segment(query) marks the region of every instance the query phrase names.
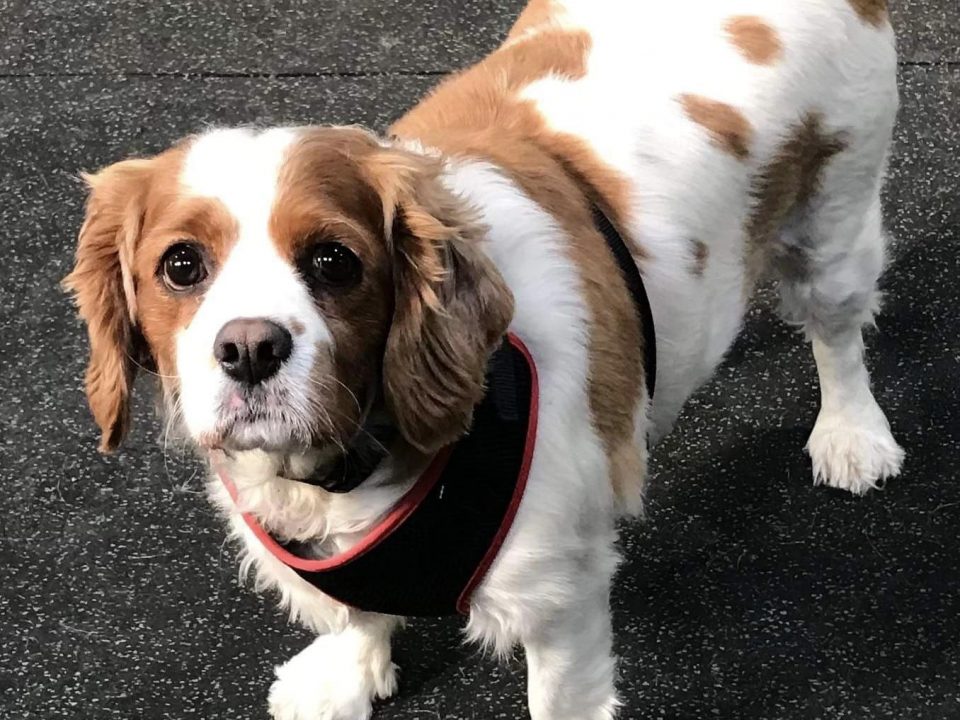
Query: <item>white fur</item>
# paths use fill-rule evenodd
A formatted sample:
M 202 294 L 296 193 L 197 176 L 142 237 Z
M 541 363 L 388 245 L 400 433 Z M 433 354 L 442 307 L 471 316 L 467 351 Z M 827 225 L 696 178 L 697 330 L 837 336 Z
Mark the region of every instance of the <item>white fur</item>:
M 357 621 L 339 633 L 322 635 L 292 659 L 276 669 L 277 679 L 270 689 L 269 704 L 271 714 L 277 720 L 365 720 L 372 715 L 372 700 L 388 698 L 397 690 L 396 666 L 390 660 L 390 634 L 396 622 L 389 618 L 368 617 L 365 621 Z
M 832 337 L 827 342 L 815 335 L 812 343 L 821 381 L 822 407 L 807 445 L 812 461 L 815 484 L 827 484 L 859 495 L 874 488 L 880 480 L 897 475 L 905 454 L 893 439 L 888 422 L 870 392 L 869 381 L 862 357 L 863 347 L 860 332 L 856 330 Z
M 790 128 L 807 112 L 818 112 L 827 131 L 840 131 L 850 147 L 823 172 L 821 202 L 782 231 L 785 245 L 802 238 L 814 241 L 816 268 L 806 283 L 781 282 L 785 316 L 803 326 L 811 338 L 820 338 L 823 351 L 816 354 L 826 405 L 808 445 L 816 481 L 860 493 L 899 472 L 903 457 L 871 392 L 861 357 L 846 366 L 847 377 L 831 384 L 827 334 L 839 333 L 859 344 L 860 327 L 876 310 L 875 285 L 883 264 L 884 241 L 879 214 L 880 183 L 897 102 L 893 34 L 889 27 L 873 28 L 857 17 L 846 0 L 807 2 L 752 0 L 718 3 L 687 0 L 654 6 L 587 0 L 567 0 L 562 26 L 590 31 L 594 46 L 586 76 L 580 80 L 550 78 L 531 85 L 525 92 L 555 128 L 586 140 L 604 161 L 631 178 L 636 194 L 632 231 L 651 258 L 642 268 L 656 323 L 658 340 L 658 389 L 652 413 L 654 439 L 664 434 L 693 390 L 712 373 L 741 326 L 744 310 L 742 253 L 745 217 L 751 206 L 749 177 L 769 160 Z M 677 99 L 681 93 L 700 94 L 738 107 L 755 127 L 749 162 L 742 162 L 714 147 L 707 133 L 684 116 Z M 783 58 L 770 67 L 746 63 L 721 30 L 725 19 L 735 15 L 759 16 L 777 31 L 785 47 Z M 847 382 L 857 386 L 857 408 L 840 417 L 826 402 Z M 703 279 L 688 273 L 691 237 L 707 244 L 711 253 Z M 630 77 L 630 92 L 623 92 L 621 67 L 658 67 Z
M 589 416 L 587 387 L 589 311 L 578 290 L 579 278 L 564 249 L 563 234 L 557 223 L 492 166 L 479 163 L 465 163 L 452 167 L 448 182 L 482 211 L 482 220 L 490 227 L 488 250 L 515 294 L 516 312 L 511 329 L 527 343 L 539 371 L 541 408 L 537 444 L 525 497 L 498 559 L 472 599 L 467 636 L 503 654 L 522 641 L 528 653 L 530 709 L 534 719 L 612 718 L 595 710 L 616 706 L 607 592 L 617 562 L 613 524 L 615 502 L 610 482 L 596 482 L 608 474 L 607 458 L 599 438 L 585 418 Z
M 651 259 L 641 266 L 657 329 L 659 370 L 652 418 L 654 438 L 667 432 L 687 398 L 712 373 L 740 329 L 745 308 L 743 265 L 744 224 L 751 205 L 749 176 L 768 161 L 793 125 L 808 111 L 820 112 L 827 128 L 852 133 L 857 149 L 849 154 L 855 166 L 836 171 L 824 183 L 824 194 L 835 197 L 834 214 L 864 218 L 868 203 L 879 191 L 879 177 L 897 105 L 893 35 L 889 27 L 874 29 L 855 16 L 847 0 L 732 0 L 721 3 L 687 0 L 668 3 L 623 3 L 612 0 L 565 0 L 561 24 L 568 29 L 589 31 L 593 42 L 586 75 L 583 79 L 550 78 L 534 83 L 523 91 L 555 129 L 572 134 L 589 144 L 599 157 L 631 180 L 636 205 L 630 229 Z M 739 108 L 755 128 L 748 162 L 739 161 L 716 147 L 707 133 L 685 116 L 677 98 L 684 93 L 698 94 Z M 738 15 L 759 16 L 779 33 L 785 49 L 782 59 L 769 67 L 747 63 L 722 30 L 726 18 Z M 711 254 L 702 280 L 689 273 L 691 238 L 707 243 Z M 839 247 L 849 247 L 854 239 L 844 232 L 832 240 Z M 869 241 L 882 251 L 882 239 L 878 234 Z M 877 277 L 861 279 L 872 289 Z
M 314 467 L 312 462 L 255 450 L 235 454 L 232 460 L 221 459 L 218 465 L 228 473 L 239 494 L 235 504 L 218 478 L 212 478 L 208 488 L 211 499 L 229 519 L 232 536 L 242 542 L 241 576 L 246 576 L 252 568 L 256 574 L 255 581 L 257 590 L 275 590 L 279 595 L 279 604 L 289 612 L 291 621 L 299 622 L 318 633 L 343 632 L 351 618 L 349 609 L 320 592 L 275 558 L 255 536 L 243 520 L 239 512 L 251 512 L 271 531 L 284 540 L 315 541 L 318 550 L 331 555 L 348 549 L 399 500 L 419 474 L 414 472 L 409 478 L 398 478 L 390 462 L 385 462 L 367 481 L 349 494 L 332 494 L 312 485 L 277 476 L 284 459 L 288 472 L 294 468 L 293 476 L 304 476 Z M 296 473 L 296 467 L 300 461 L 304 462 L 304 473 Z
M 249 445 L 283 446 L 293 434 L 307 435 L 310 409 L 304 389 L 308 384 L 318 346 L 329 348 L 333 340 L 305 285 L 271 240 L 268 224 L 276 192 L 277 179 L 287 150 L 296 137 L 296 130 L 277 129 L 264 131 L 239 129 L 210 131 L 191 142 L 180 180 L 186 193 L 219 201 L 237 221 L 238 235 L 222 268 L 217 268 L 215 278 L 195 316 L 177 337 L 177 368 L 180 381 L 180 413 L 192 436 L 208 442 L 218 436 L 218 410 L 230 400 L 233 382 L 214 359 L 214 340 L 225 323 L 236 318 L 266 318 L 290 328 L 295 322 L 305 330 L 295 337 L 291 356 L 265 385 L 284 405 L 287 422 L 265 422 L 243 428 L 244 437 L 238 439 Z
M 780 243 L 812 242 L 812 270 L 802 281 L 780 278 L 784 314 L 812 339 L 822 390 L 822 409 L 808 445 L 816 481 L 860 493 L 899 471 L 903 455 L 870 391 L 859 330 L 878 306 L 875 287 L 885 252 L 877 199 L 897 99 L 892 31 L 863 24 L 845 0 L 732 0 L 722 3 L 694 0 L 665 3 L 566 0 L 560 25 L 590 33 L 593 47 L 584 79 L 541 79 L 523 92 L 554 129 L 577 136 L 630 181 L 636 201 L 628 228 L 647 256 L 641 267 L 656 322 L 659 372 L 653 408 L 637 407 L 638 444 L 667 432 L 686 399 L 716 368 L 742 325 L 748 287 L 743 260 L 744 226 L 752 205 L 750 177 L 770 159 L 788 131 L 807 112 L 818 112 L 826 130 L 843 132 L 849 147 L 825 171 L 818 198 L 783 227 Z M 511 328 L 529 346 L 540 374 L 540 427 L 526 495 L 500 554 L 472 598 L 467 636 L 502 654 L 522 642 L 529 662 L 529 710 L 534 720 L 609 720 L 618 708 L 607 593 L 617 562 L 614 525 L 618 510 L 609 481 L 607 456 L 591 424 L 587 394 L 589 314 L 558 223 L 494 166 L 463 159 L 449 162 L 445 182 L 477 208 L 489 228 L 485 248 L 514 293 L 517 311 Z M 364 719 L 374 699 L 392 693 L 396 681 L 389 658 L 389 624 L 350 610 L 324 596 L 265 551 L 238 515 L 243 508 L 283 538 L 311 539 L 322 554 L 345 550 L 393 505 L 413 480 L 383 484 L 392 468 L 344 496 L 278 477 L 280 467 L 310 469 L 314 460 L 253 451 L 239 454 L 228 467 L 241 495 L 237 508 L 216 479 L 209 489 L 245 546 L 244 568 L 254 568 L 259 586 L 277 589 L 293 618 L 325 635 L 279 670 L 269 703 L 277 720 Z M 226 319 L 242 314 L 306 320 L 310 341 L 285 371 L 291 387 L 302 379 L 316 342 L 330 342 L 326 328 L 268 240 L 264 213 L 289 136 L 210 133 L 195 144 L 184 178 L 194 192 L 221 199 L 239 220 L 240 238 L 192 324 L 177 343 L 186 418 L 195 437 L 210 429 L 225 382 L 210 362 L 213 336 Z M 748 161 L 740 161 L 716 147 L 704 130 L 686 118 L 676 98 L 683 93 L 701 94 L 739 107 L 755 128 Z M 722 29 L 726 17 L 758 15 L 779 31 L 784 57 L 769 67 L 750 64 L 731 46 Z M 690 272 L 692 238 L 709 245 L 709 258 L 702 278 Z M 249 293 L 251 275 L 266 277 L 269 292 Z

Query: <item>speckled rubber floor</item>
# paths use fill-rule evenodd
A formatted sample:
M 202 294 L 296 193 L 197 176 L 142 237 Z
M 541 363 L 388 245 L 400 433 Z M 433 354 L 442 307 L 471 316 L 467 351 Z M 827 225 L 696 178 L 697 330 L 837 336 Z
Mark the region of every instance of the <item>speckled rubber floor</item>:
M 157 151 L 179 135 L 216 123 L 361 122 L 382 128 L 443 74 L 479 57 L 503 36 L 522 0 L 163 0 L 0 0 L 0 681 L 0 719 L 263 718 L 272 669 L 307 644 L 309 638 L 238 581 L 234 554 L 200 492 L 200 469 L 164 445 L 146 393 L 141 394 L 136 432 L 119 456 L 100 457 L 81 391 L 86 339 L 58 285 L 70 262 L 84 195 L 75 174 L 134 153 Z M 888 298 L 868 348 L 876 393 L 909 457 L 904 475 L 865 499 L 813 487 L 803 445 L 816 416 L 818 396 L 813 360 L 801 340 L 775 318 L 769 293 L 761 296 L 725 366 L 687 408 L 675 432 L 655 450 L 648 521 L 623 526 L 624 561 L 613 597 L 625 719 L 960 718 L 960 420 L 960 13 L 954 0 L 892 0 L 901 44 L 903 105 L 886 197 L 887 220 L 896 240 L 883 286 Z M 525 717 L 522 658 L 500 666 L 461 644 L 457 621 L 415 622 L 397 638 L 395 656 L 402 669 L 400 694 L 377 709 L 382 720 L 484 720 Z

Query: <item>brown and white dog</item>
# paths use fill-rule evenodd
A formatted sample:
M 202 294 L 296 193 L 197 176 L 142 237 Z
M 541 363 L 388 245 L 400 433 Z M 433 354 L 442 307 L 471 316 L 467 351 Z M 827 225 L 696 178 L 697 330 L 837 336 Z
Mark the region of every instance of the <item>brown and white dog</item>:
M 73 272 L 66 281 L 90 330 L 88 397 L 107 451 L 117 447 L 127 427 L 132 378 L 139 365 L 155 369 L 171 420 L 201 449 L 228 451 L 238 502 L 215 480 L 209 490 L 242 544 L 260 587 L 276 588 L 292 617 L 320 634 L 314 643 L 279 669 L 269 698 L 272 715 L 283 720 L 354 720 L 370 717 L 373 701 L 396 690 L 389 638 L 399 619 L 354 611 L 322 594 L 265 551 L 240 518 L 241 507 L 281 538 L 306 543 L 319 558 L 347 550 L 403 496 L 430 455 L 468 430 L 490 352 L 508 330 L 525 341 L 540 376 L 539 430 L 525 497 L 499 556 L 471 600 L 467 635 L 501 652 L 523 643 L 529 670 L 529 711 L 535 720 L 597 720 L 614 717 L 618 705 L 607 594 L 617 561 L 614 520 L 641 510 L 648 441 L 667 432 L 686 399 L 715 369 L 739 331 L 752 289 L 763 275 L 779 280 L 784 316 L 813 342 L 823 406 L 808 442 L 815 481 L 860 494 L 899 470 L 904 456 L 870 390 L 860 330 L 877 309 L 876 283 L 885 259 L 879 194 L 897 103 L 894 39 L 882 0 L 676 0 L 667 4 L 605 0 L 532 0 L 501 47 L 474 67 L 448 79 L 381 138 L 355 127 L 219 129 L 186 139 L 154 158 L 122 161 L 88 178 L 91 193 Z M 645 394 L 642 336 L 623 277 L 591 218 L 591 203 L 598 203 L 624 235 L 642 272 L 655 319 L 659 373 L 655 402 Z M 351 493 L 337 494 L 294 480 L 319 472 L 351 445 L 372 417 L 395 428 L 398 438 L 372 475 Z

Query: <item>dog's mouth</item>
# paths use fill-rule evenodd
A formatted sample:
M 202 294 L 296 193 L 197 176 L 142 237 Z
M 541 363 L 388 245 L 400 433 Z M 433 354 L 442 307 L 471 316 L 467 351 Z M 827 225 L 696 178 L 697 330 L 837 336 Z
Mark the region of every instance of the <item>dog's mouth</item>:
M 248 410 L 233 412 L 221 416 L 214 432 L 205 437 L 202 443 L 208 447 L 236 451 L 259 449 L 269 452 L 286 452 L 313 445 L 311 434 L 300 420 L 278 409 L 254 411 Z
M 384 411 L 371 407 L 359 423 L 353 423 L 352 431 L 321 427 L 308 421 L 290 410 L 276 393 L 248 392 L 231 392 L 221 406 L 216 430 L 199 439 L 200 445 L 208 450 L 221 450 L 229 454 L 253 450 L 276 453 L 285 458 L 281 476 L 307 483 L 338 493 L 348 492 L 361 484 L 391 452 L 399 433 Z
M 209 449 L 217 449 L 237 452 L 258 449 L 270 452 L 284 453 L 323 444 L 332 439 L 332 431 L 318 427 L 300 412 L 283 386 L 269 385 L 250 388 L 231 388 L 226 392 L 217 409 L 215 428 L 198 439 L 200 446 Z

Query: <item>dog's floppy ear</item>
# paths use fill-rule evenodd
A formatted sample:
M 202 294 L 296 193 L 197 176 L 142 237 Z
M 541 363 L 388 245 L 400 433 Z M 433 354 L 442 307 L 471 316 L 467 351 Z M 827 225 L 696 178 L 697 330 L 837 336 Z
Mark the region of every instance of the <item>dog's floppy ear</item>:
M 136 367 L 135 327 L 137 310 L 132 264 L 134 251 L 140 234 L 145 198 L 151 176 L 151 160 L 127 160 L 110 166 L 95 175 L 83 175 L 90 189 L 85 219 L 80 230 L 74 270 L 63 280 L 63 287 L 73 294 L 81 318 L 86 322 L 90 345 L 90 356 L 86 374 L 86 392 L 90 408 L 101 431 L 100 451 L 110 452 L 118 447 L 128 427 L 130 398 Z
M 387 338 L 383 364 L 383 382 L 387 405 L 406 440 L 421 451 L 432 452 L 457 439 L 470 428 L 474 406 L 483 398 L 486 366 L 490 355 L 506 331 L 513 314 L 513 297 L 497 269 L 479 246 L 484 232 L 463 200 L 453 195 L 440 181 L 440 161 L 399 150 L 386 150 L 376 153 L 370 168 L 371 181 L 383 200 L 385 237 L 392 255 L 395 296 L 393 322 Z

